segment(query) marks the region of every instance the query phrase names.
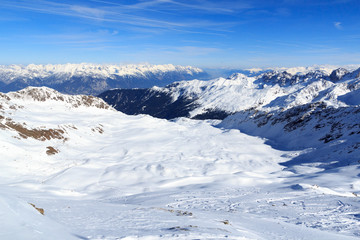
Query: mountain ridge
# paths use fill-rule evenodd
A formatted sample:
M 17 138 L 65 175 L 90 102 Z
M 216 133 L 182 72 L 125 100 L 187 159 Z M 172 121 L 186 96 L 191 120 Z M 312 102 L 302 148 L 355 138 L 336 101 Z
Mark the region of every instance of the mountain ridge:
M 144 88 L 156 85 L 163 86 L 175 81 L 184 80 L 188 80 L 207 76 L 206 72 L 199 68 L 188 66 L 181 66 L 169 64 L 165 65 L 136 64 L 128 65 L 92 64 L 83 63 L 77 64 L 38 65 L 32 64 L 25 66 L 18 65 L 0 66 L 0 91 L 4 92 L 15 91 L 22 89 L 28 86 L 32 86 L 36 87 L 45 86 L 55 89 L 63 93 L 72 94 L 79 94 L 96 95 L 108 89 L 115 88 L 129 88 L 140 87 Z
M 184 117 L 197 118 L 205 113 L 211 118 L 211 112 L 217 113 L 222 112 L 220 119 L 225 117 L 238 111 L 254 108 L 261 109 L 285 109 L 304 104 L 322 101 L 331 106 L 345 106 L 351 103 L 355 103 L 360 99 L 354 94 L 360 87 L 359 69 L 351 72 L 338 69 L 329 74 L 318 70 L 301 74 L 297 74 L 293 75 L 285 71 L 281 72 L 277 71 L 263 73 L 255 77 L 249 77 L 240 73 L 233 74 L 227 78 L 218 78 L 206 81 L 197 80 L 176 82 L 163 87 L 155 87 L 147 89 L 132 89 L 131 91 L 120 89 L 115 89 L 109 90 L 99 95 L 103 99 L 118 110 L 130 114 L 149 114 L 156 117 L 165 118 Z M 167 114 L 166 111 L 171 111 L 170 105 L 179 104 L 181 109 L 188 109 L 177 114 Z M 156 103 L 161 105 L 156 107 L 157 111 L 151 111 Z M 214 116 L 215 120 L 220 118 Z M 131 104 L 131 111 L 128 110 Z

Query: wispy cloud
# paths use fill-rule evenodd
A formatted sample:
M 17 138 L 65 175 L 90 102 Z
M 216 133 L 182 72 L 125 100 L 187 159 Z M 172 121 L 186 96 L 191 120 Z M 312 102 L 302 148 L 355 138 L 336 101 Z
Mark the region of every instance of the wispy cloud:
M 196 11 L 219 13 L 233 13 L 235 9 L 243 9 L 251 7 L 246 4 L 237 4 L 235 8 L 220 7 L 223 5 L 205 0 L 199 0 L 189 3 L 176 0 L 160 0 L 142 1 L 130 4 L 120 4 L 116 2 L 97 0 L 89 1 L 89 4 L 79 3 L 61 3 L 50 0 L 40 0 L 36 1 L 32 0 L 27 1 L 23 0 L 17 0 L 13 1 L 7 0 L 3 0 L 1 5 L 8 8 L 19 9 L 47 14 L 65 16 L 89 20 L 91 21 L 111 23 L 118 23 L 130 26 L 171 30 L 211 29 L 215 32 L 227 30 L 236 24 L 236 22 L 213 20 L 196 20 L 198 16 L 191 14 L 191 10 Z M 146 11 L 154 11 L 173 12 L 177 14 L 181 14 L 181 17 L 175 18 L 167 18 L 162 14 L 146 14 Z
M 247 1 L 216 1 L 216 2 L 205 0 L 184 1 L 176 0 L 152 0 L 148 1 L 144 1 L 131 5 L 132 8 L 150 9 L 154 7 L 158 9 L 186 10 L 196 10 L 206 12 L 222 14 L 226 14 L 233 13 L 240 10 L 248 9 L 254 7 Z
M 54 15 L 58 15 L 76 17 L 97 20 L 103 20 L 100 17 L 100 10 L 94 8 L 94 9 L 74 5 L 43 0 L 35 1 L 32 0 L 28 1 L 18 0 L 20 1 L 12 1 L 4 0 L 1 5 L 4 7 L 16 9 L 20 9 L 35 12 L 49 14 Z
M 339 30 L 342 30 L 343 28 L 342 23 L 340 22 L 335 22 L 333 23 L 335 28 Z
M 79 14 L 79 16 L 90 16 L 94 17 L 98 19 L 103 19 L 106 14 L 106 11 L 100 9 L 88 7 L 76 5 L 69 5 L 69 11 L 73 11 L 75 13 Z
M 218 4 L 217 6 L 213 4 L 206 1 L 200 1 L 202 2 L 196 4 L 196 1 L 193 1 L 193 3 L 186 3 L 178 1 L 170 0 L 155 0 L 153 1 L 148 1 L 140 3 L 134 5 L 134 7 L 148 7 L 152 6 L 169 8 L 176 9 L 188 9 L 205 11 L 209 12 L 224 13 L 230 13 L 234 11 L 231 9 L 220 7 Z

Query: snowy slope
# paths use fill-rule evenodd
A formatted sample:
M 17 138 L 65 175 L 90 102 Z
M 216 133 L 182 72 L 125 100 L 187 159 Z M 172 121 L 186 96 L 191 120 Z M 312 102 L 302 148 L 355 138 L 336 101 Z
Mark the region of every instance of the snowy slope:
M 44 86 L 51 87 L 61 92 L 73 94 L 98 94 L 108 89 L 122 87 L 120 88 L 150 87 L 155 85 L 164 86 L 175 81 L 193 79 L 206 76 L 206 73 L 201 69 L 189 66 L 176 66 L 171 64 L 163 65 L 152 65 L 148 64 L 140 65 L 106 65 L 82 63 L 78 64 L 38 65 L 32 64 L 25 66 L 18 65 L 0 66 L 0 91 L 5 92 L 19 90 L 28 86 Z
M 142 115 L 128 116 L 116 111 L 97 98 L 92 97 L 64 95 L 47 88 L 28 88 L 19 92 L 0 95 L 0 145 L 1 151 L 0 174 L 0 222 L 6 227 L 0 229 L 0 239 L 38 239 L 76 239 L 195 239 L 356 239 L 359 235 L 359 201 L 355 194 L 360 193 L 360 183 L 354 175 L 359 174 L 354 165 L 343 167 L 339 171 L 309 179 L 303 175 L 284 170 L 282 163 L 286 163 L 297 157 L 301 152 L 274 150 L 261 139 L 243 134 L 236 130 L 224 130 L 212 127 L 211 122 L 182 119 L 167 121 Z M 301 172 L 312 173 L 316 166 L 309 166 Z M 44 210 L 44 217 L 30 203 Z

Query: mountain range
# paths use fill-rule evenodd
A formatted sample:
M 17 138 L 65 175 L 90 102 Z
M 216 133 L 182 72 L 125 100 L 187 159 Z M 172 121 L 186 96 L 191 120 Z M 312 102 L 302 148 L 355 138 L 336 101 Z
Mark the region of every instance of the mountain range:
M 0 237 L 7 239 L 230 239 L 313 239 L 355 239 L 359 238 L 360 153 L 360 89 L 360 69 L 351 70 L 340 68 L 329 71 L 311 70 L 299 73 L 291 71 L 268 71 L 249 76 L 239 73 L 206 81 L 196 80 L 175 82 L 163 87 L 152 87 L 148 89 L 115 89 L 106 91 L 97 97 L 86 95 L 68 95 L 47 87 L 30 87 L 14 92 L 0 93 L 0 146 L 1 150 L 0 203 Z
M 318 70 L 297 74 L 292 74 L 286 71 L 272 71 L 260 74 L 254 77 L 250 77 L 240 73 L 236 73 L 227 78 L 219 78 L 207 81 L 196 80 L 176 82 L 165 87 L 154 87 L 147 89 L 112 89 L 98 95 L 119 111 L 129 114 L 148 114 L 157 117 L 169 119 L 176 117 L 188 117 L 198 119 L 223 119 L 227 116 L 243 110 L 253 109 L 266 111 L 279 109 L 283 110 L 310 103 L 325 102 L 327 106 L 339 107 L 343 106 L 358 105 L 360 101 L 357 94 L 360 84 L 359 75 L 360 69 L 349 71 L 343 68 L 338 68 L 329 73 Z
M 141 88 L 150 88 L 154 86 L 163 87 L 177 81 L 198 79 L 205 80 L 209 80 L 218 77 L 227 77 L 234 73 L 241 73 L 247 76 L 255 77 L 263 73 L 275 71 L 286 71 L 292 74 L 306 73 L 317 70 L 330 74 L 332 70 L 336 69 L 336 66 L 321 66 L 305 67 L 283 68 L 253 69 L 232 69 L 228 68 L 212 69 L 202 69 L 190 66 L 182 66 L 169 64 L 165 65 L 137 64 L 120 65 L 110 64 L 93 64 L 89 63 L 73 64 L 57 64 L 37 65 L 33 64 L 27 65 L 0 65 L 0 92 L 17 91 L 29 86 L 38 87 L 46 86 L 66 94 L 78 94 L 97 95 L 107 90 L 118 88 L 126 89 Z M 348 65 L 347 69 L 353 70 L 357 65 Z
M 175 81 L 194 79 L 208 77 L 207 73 L 201 69 L 189 66 L 176 66 L 171 64 L 163 65 L 152 65 L 148 64 L 138 65 L 106 65 L 81 63 L 83 64 L 77 64 L 39 65 L 31 64 L 26 66 L 18 65 L 0 66 L 0 92 L 16 91 L 24 88 L 28 86 L 44 86 L 52 88 L 63 93 L 96 95 L 106 90 L 113 88 L 144 88 L 151 87 L 155 85 L 164 86 Z

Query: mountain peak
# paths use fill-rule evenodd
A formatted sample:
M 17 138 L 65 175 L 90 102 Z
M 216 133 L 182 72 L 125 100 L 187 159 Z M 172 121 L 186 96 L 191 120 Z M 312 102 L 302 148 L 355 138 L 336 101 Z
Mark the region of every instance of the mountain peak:
M 332 71 L 332 73 L 330 75 L 330 80 L 334 82 L 338 81 L 345 75 L 349 73 L 349 71 L 347 69 L 343 68 L 339 68 Z
M 227 79 L 232 80 L 244 79 L 248 77 L 244 74 L 240 73 L 234 73 L 227 78 Z

